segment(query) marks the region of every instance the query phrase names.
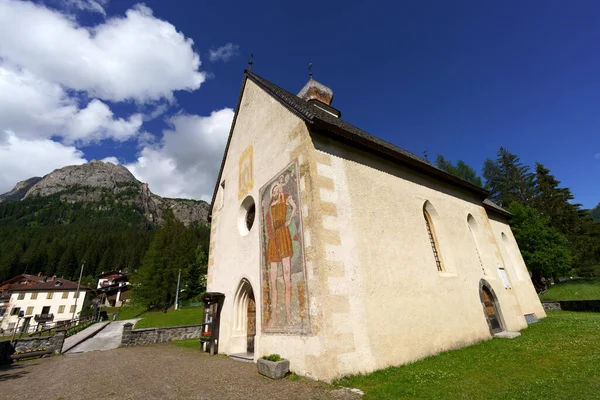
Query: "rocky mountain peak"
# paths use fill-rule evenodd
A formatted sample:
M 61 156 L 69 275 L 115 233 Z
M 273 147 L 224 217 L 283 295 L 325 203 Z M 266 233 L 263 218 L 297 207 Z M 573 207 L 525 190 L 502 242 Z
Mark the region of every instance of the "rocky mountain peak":
M 0 196 L 0 202 L 19 200 L 30 197 L 58 195 L 62 201 L 73 203 L 78 202 L 87 203 L 98 209 L 108 209 L 107 201 L 130 205 L 152 223 L 162 224 L 164 217 L 164 212 L 169 209 L 173 212 L 175 218 L 187 225 L 195 222 L 207 223 L 209 205 L 205 201 L 163 198 L 151 192 L 148 184 L 138 181 L 128 169 L 122 165 L 93 160 L 88 163 L 60 168 L 41 178 L 32 178 L 18 183 L 12 191 Z
M 138 185 L 141 184 L 128 169 L 121 165 L 116 165 L 109 162 L 104 162 L 96 160 L 90 162 L 85 164 L 64 167 L 56 170 L 47 175 L 27 191 L 25 197 L 38 195 L 42 196 L 46 196 L 61 192 L 67 189 L 79 186 L 84 186 L 102 188 L 113 190 L 121 183 L 131 182 Z

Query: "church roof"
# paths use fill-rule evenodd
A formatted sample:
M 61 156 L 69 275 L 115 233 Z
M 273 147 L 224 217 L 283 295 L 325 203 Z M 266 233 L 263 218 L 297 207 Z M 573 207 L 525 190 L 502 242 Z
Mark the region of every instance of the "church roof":
M 487 190 L 446 172 L 440 169 L 428 161 L 371 134 L 341 119 L 334 116 L 252 72 L 245 70 L 245 77 L 251 80 L 277 100 L 290 111 L 321 132 L 327 132 L 364 150 L 393 160 L 398 163 L 405 165 L 475 194 L 483 200 L 484 207 L 497 212 L 505 216 L 510 216 L 510 213 L 486 198 L 490 194 Z M 214 203 L 226 156 L 235 124 L 235 116 L 234 118 L 224 156 L 211 203 L 211 211 Z M 240 95 L 240 101 L 245 85 L 245 80 Z

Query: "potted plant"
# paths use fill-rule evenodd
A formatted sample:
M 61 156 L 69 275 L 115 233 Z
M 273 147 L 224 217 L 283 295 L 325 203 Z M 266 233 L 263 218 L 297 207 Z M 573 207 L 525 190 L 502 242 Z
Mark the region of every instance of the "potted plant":
M 201 338 L 207 340 L 211 338 L 212 336 L 212 332 L 210 331 L 204 331 L 203 333 L 202 331 Z
M 281 358 L 279 354 L 272 354 L 258 359 L 257 365 L 259 373 L 272 379 L 280 379 L 284 377 L 289 371 L 289 360 Z

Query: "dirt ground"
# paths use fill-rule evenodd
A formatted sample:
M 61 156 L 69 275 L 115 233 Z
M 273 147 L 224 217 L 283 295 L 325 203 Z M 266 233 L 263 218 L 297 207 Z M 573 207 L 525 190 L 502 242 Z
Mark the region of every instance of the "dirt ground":
M 0 369 L 0 400 L 18 398 L 51 400 L 66 399 L 266 399 L 276 398 L 288 400 L 295 399 L 331 399 L 338 400 L 359 398 L 356 394 L 304 378 L 295 377 L 274 381 L 259 375 L 255 364 L 236 361 L 220 355 L 212 357 L 195 350 L 180 347 L 170 344 L 123 348 L 105 351 L 98 351 L 17 362 L 7 368 Z

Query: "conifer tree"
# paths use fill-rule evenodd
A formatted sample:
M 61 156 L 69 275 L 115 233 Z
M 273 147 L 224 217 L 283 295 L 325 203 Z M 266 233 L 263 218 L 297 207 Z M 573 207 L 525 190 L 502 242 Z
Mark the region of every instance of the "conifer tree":
M 476 171 L 462 160 L 458 160 L 456 165 L 452 164 L 452 162 L 446 159 L 439 153 L 436 159 L 436 163 L 437 167 L 449 173 L 467 181 L 473 184 L 481 187 L 483 186 L 482 182 L 481 177 L 477 176 Z
M 549 220 L 549 224 L 563 234 L 568 235 L 574 232 L 579 221 L 578 211 L 579 205 L 570 203 L 574 198 L 569 188 L 558 188 L 560 182 L 551 174 L 549 169 L 545 168 L 542 164 L 536 162 L 535 184 L 536 182 L 536 195 L 534 199 L 533 206 L 541 217 L 547 217 Z
M 535 195 L 535 175 L 530 171 L 528 166 L 522 164 L 518 156 L 507 151 L 505 148 L 501 147 L 498 152 L 496 160 L 486 159 L 483 168 L 483 175 L 486 181 L 485 188 L 491 192 L 490 196 L 492 200 L 505 207 L 515 201 L 528 206 L 532 206 Z

